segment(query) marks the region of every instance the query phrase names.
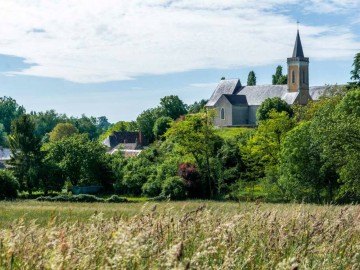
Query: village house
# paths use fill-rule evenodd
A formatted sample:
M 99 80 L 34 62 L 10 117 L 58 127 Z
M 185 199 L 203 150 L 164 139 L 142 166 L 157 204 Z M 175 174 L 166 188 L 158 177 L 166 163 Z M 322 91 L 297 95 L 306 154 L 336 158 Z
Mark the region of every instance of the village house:
M 215 125 L 221 127 L 244 126 L 255 126 L 257 121 L 256 116 L 256 112 L 258 108 L 265 99 L 270 98 L 278 97 L 290 104 L 298 104 L 305 105 L 311 100 L 318 100 L 319 96 L 324 92 L 326 86 L 309 86 L 309 58 L 305 57 L 303 51 L 299 32 L 298 30 L 292 57 L 287 58 L 288 74 L 287 85 L 272 85 L 242 86 L 240 79 L 221 80 L 206 105 L 207 109 L 215 109 L 217 114 L 214 120 Z

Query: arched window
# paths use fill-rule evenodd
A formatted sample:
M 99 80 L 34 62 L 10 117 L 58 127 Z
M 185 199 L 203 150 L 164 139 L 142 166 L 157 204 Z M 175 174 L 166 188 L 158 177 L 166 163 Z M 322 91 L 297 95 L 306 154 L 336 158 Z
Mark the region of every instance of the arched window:
M 292 82 L 294 85 L 295 81 L 295 73 L 293 69 L 292 71 Z
M 224 120 L 225 118 L 225 112 L 224 108 L 221 108 L 221 114 L 220 112 L 221 118 L 221 120 Z

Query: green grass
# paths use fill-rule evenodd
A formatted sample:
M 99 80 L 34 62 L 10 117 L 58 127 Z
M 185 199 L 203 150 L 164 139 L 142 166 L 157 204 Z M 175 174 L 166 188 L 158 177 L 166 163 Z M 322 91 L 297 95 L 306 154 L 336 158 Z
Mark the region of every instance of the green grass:
M 239 135 L 243 134 L 247 132 L 250 132 L 248 131 L 252 129 L 251 128 L 237 127 L 228 127 L 226 128 L 222 128 L 216 129 L 216 134 L 223 138 L 224 139 L 229 139 L 234 138 Z
M 125 203 L 114 204 L 98 203 L 67 203 L 39 202 L 29 201 L 0 202 L 0 269 L 285 269 L 360 269 L 360 205 L 347 206 L 288 204 L 271 204 L 204 201 Z

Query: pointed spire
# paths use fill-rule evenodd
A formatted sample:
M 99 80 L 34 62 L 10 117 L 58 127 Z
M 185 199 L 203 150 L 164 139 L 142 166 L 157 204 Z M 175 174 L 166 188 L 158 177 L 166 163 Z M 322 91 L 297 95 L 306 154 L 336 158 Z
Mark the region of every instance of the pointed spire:
M 294 58 L 296 57 L 300 58 L 304 58 L 304 55 L 301 42 L 299 32 L 299 30 L 297 30 L 297 35 L 295 44 L 292 57 Z

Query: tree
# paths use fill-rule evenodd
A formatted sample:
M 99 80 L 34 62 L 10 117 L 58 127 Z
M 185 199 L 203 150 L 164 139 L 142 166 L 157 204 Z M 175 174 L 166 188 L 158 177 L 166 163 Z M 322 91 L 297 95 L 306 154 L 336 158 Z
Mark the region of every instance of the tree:
M 309 121 L 301 123 L 296 127 L 290 131 L 283 142 L 280 157 L 280 184 L 285 190 L 285 196 L 289 199 L 295 199 L 299 201 L 304 201 L 321 202 L 323 199 L 330 203 L 334 198 L 335 192 L 339 186 L 337 182 L 337 176 L 334 168 L 322 154 L 322 149 L 317 140 L 313 138 L 312 130 L 314 127 Z
M 186 107 L 182 100 L 180 100 L 178 96 L 172 95 L 168 96 L 164 96 L 160 101 L 160 108 L 159 106 L 161 116 L 166 116 L 171 118 L 175 120 L 182 115 L 185 115 L 187 112 Z
M 255 86 L 256 84 L 256 76 L 254 71 L 250 71 L 248 75 L 247 84 L 249 86 Z
M 188 113 L 192 113 L 192 114 L 201 112 L 202 111 L 205 109 L 205 105 L 207 104 L 208 100 L 203 99 L 198 102 L 196 101 L 192 104 L 188 106 Z
M 263 184 L 271 189 L 275 188 L 282 192 L 284 191 L 278 181 L 279 179 L 279 160 L 281 145 L 287 134 L 295 125 L 294 119 L 289 116 L 287 112 L 279 112 L 272 110 L 269 115 L 268 119 L 260 121 L 257 129 L 255 133 L 247 142 L 245 146 L 241 148 L 243 153 L 243 160 L 247 168 L 246 178 L 250 181 L 255 181 L 260 178 L 263 178 Z
M 105 116 L 101 116 L 97 118 L 97 125 L 100 130 L 103 131 L 107 130 L 111 125 L 108 121 L 107 117 Z
M 9 162 L 15 175 L 19 181 L 21 190 L 27 190 L 30 194 L 34 189 L 38 188 L 39 180 L 39 173 L 41 166 L 41 161 L 42 157 L 40 152 L 41 140 L 35 134 L 35 125 L 32 121 L 30 115 L 24 114 L 13 121 L 11 128 L 11 132 L 9 136 L 9 142 L 12 155 L 10 162 Z
M 51 164 L 55 164 L 61 168 L 64 177 L 71 182 L 71 184 L 75 186 L 79 185 L 104 184 L 108 185 L 111 175 L 108 175 L 109 172 L 107 166 L 112 165 L 107 163 L 107 159 L 105 149 L 101 144 L 94 140 L 90 140 L 85 134 L 79 134 L 68 137 L 61 140 L 52 142 L 44 146 L 43 150 L 46 154 L 45 160 Z
M 7 135 L 4 128 L 3 124 L 0 123 L 0 147 L 4 147 L 7 146 Z
M 62 114 L 58 114 L 53 110 L 49 110 L 45 112 L 32 112 L 30 113 L 32 120 L 35 124 L 35 135 L 41 138 L 43 138 L 47 134 L 52 131 L 57 124 L 61 122 L 66 122 L 67 120 L 67 116 Z
M 69 123 L 60 123 L 55 126 L 55 128 L 50 132 L 49 136 L 49 140 L 52 142 L 58 141 L 71 136 L 79 133 L 78 129 L 73 125 Z
M 287 84 L 287 75 L 283 75 L 282 72 L 282 66 L 278 65 L 276 69 L 276 71 L 274 75 L 272 75 L 272 84 L 275 85 L 280 85 Z
M 171 122 L 173 122 L 173 119 L 169 117 L 165 116 L 164 116 L 157 119 L 154 124 L 153 131 L 154 135 L 156 138 L 160 138 L 167 130 L 171 125 Z
M 23 106 L 19 106 L 16 101 L 10 97 L 5 96 L 0 98 L 0 123 L 2 123 L 4 127 L 6 133 L 9 134 L 11 130 L 11 122 L 18 117 L 26 112 Z
M 268 119 L 271 111 L 274 110 L 277 112 L 281 112 L 283 111 L 287 112 L 290 117 L 294 116 L 293 115 L 293 111 L 290 105 L 285 102 L 285 101 L 278 97 L 273 97 L 275 98 L 268 98 L 263 102 L 262 103 L 257 110 L 256 115 L 258 121 L 260 121 Z
M 212 163 L 212 159 L 215 155 L 216 150 L 219 148 L 219 143 L 221 140 L 215 133 L 214 127 L 212 123 L 213 115 L 210 111 L 210 113 L 203 113 L 191 115 L 187 115 L 184 120 L 174 123 L 165 135 L 166 139 L 175 143 L 175 151 L 181 155 L 188 155 L 194 159 L 201 175 L 203 179 L 203 187 L 204 195 L 212 197 L 215 195 L 218 190 L 218 184 L 217 179 L 213 176 L 216 174 L 213 170 Z
M 360 52 L 355 55 L 353 65 L 354 68 L 351 72 L 351 79 L 356 82 L 354 83 L 360 86 Z
M 137 117 L 137 120 L 136 120 L 140 130 L 143 134 L 146 139 L 150 141 L 148 142 L 153 142 L 154 140 L 153 128 L 156 120 L 157 119 L 159 114 L 159 110 L 157 109 L 148 109 L 144 111 Z
M 79 133 L 88 135 L 90 139 L 94 139 L 98 138 L 101 131 L 98 128 L 97 123 L 97 119 L 94 117 L 88 117 L 83 114 L 81 117 L 82 118 L 73 118 L 73 117 L 69 119 L 69 122 L 75 126 L 79 131 Z

